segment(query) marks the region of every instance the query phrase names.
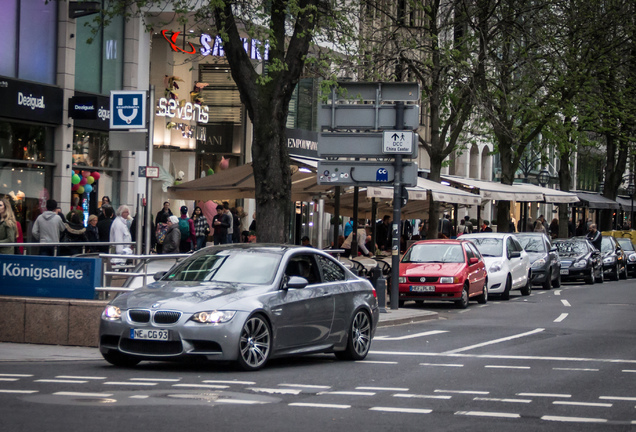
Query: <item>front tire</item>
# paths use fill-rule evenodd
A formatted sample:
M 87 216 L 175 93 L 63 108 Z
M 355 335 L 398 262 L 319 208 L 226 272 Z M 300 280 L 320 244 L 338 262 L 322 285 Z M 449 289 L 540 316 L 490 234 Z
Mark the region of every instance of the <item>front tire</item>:
M 335 352 L 336 357 L 341 360 L 363 360 L 367 355 L 370 349 L 371 341 L 372 326 L 369 314 L 363 310 L 358 310 L 354 316 L 348 332 L 346 349 L 343 351 L 339 351 Z
M 462 290 L 461 297 L 459 300 L 455 301 L 455 307 L 458 309 L 465 309 L 468 307 L 469 301 L 469 288 L 465 285 Z
M 552 272 L 553 271 L 549 270 L 547 275 L 546 276 L 546 280 L 543 284 L 542 286 L 544 290 L 550 290 L 552 287 Z
M 504 300 L 509 300 L 510 298 L 510 292 L 512 287 L 512 283 L 510 275 L 508 275 L 505 286 L 504 291 L 501 295 L 501 299 Z
M 614 281 L 618 281 L 619 279 L 619 274 L 620 270 L 618 264 L 615 267 L 613 273 L 612 271 L 611 280 Z
M 118 351 L 109 351 L 106 353 L 102 353 L 103 358 L 109 363 L 115 366 L 120 367 L 133 367 L 137 365 L 141 360 L 126 354 L 124 354 Z
M 521 288 L 521 294 L 524 296 L 528 296 L 531 294 L 532 290 L 532 285 L 531 280 L 529 275 L 525 286 Z
M 241 332 L 239 340 L 239 348 L 238 363 L 245 371 L 253 371 L 261 369 L 269 359 L 271 351 L 271 330 L 267 321 L 261 315 L 254 315 L 246 321 Z
M 477 300 L 478 304 L 486 304 L 488 300 L 488 291 L 487 287 L 488 281 L 486 280 L 483 287 L 483 292 L 479 297 L 478 295 Z
M 561 285 L 561 276 L 560 273 L 554 281 L 552 285 L 554 286 L 552 287 L 559 288 Z

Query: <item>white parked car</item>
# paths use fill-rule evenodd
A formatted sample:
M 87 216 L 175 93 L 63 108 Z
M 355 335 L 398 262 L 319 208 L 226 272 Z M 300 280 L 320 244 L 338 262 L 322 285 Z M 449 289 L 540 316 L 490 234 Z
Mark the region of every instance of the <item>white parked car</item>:
M 529 256 L 513 233 L 483 233 L 466 234 L 459 237 L 463 240 L 470 240 L 477 248 L 482 255 L 484 259 L 488 276 L 488 294 L 499 294 L 503 300 L 509 300 L 511 290 L 521 290 L 521 294 L 526 296 L 531 294 L 531 266 Z

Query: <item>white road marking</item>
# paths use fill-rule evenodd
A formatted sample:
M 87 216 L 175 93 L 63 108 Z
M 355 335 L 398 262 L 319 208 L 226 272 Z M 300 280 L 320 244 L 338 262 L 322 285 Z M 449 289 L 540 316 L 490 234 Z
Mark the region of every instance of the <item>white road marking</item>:
M 429 331 L 425 332 L 402 336 L 397 337 L 381 336 L 374 337 L 374 341 L 378 340 L 389 341 L 398 341 L 415 338 L 420 337 L 428 336 L 438 334 L 446 333 L 449 331 L 436 330 L 432 330 L 434 331 Z
M 151 378 L 130 378 L 131 381 L 142 381 L 161 382 L 177 382 L 181 380 L 180 378 L 176 379 L 171 379 Z
M 629 401 L 636 401 L 636 397 L 628 397 L 610 396 L 600 396 L 599 399 L 604 400 L 610 400 Z
M 363 360 L 359 360 L 361 361 L 356 361 L 356 363 L 378 364 L 392 364 L 390 365 L 398 364 L 398 362 L 394 361 L 379 361 Z
M 578 406 L 599 407 L 611 407 L 614 405 L 610 403 L 593 403 L 585 402 L 563 401 L 553 401 L 552 403 L 556 405 L 567 405 Z
M 594 423 L 604 423 L 608 421 L 606 419 L 592 418 L 574 417 L 552 416 L 546 416 L 541 417 L 541 420 L 551 421 L 568 422 L 573 422 Z
M 134 386 L 155 386 L 158 384 L 156 383 L 136 382 L 105 382 L 102 384 L 107 385 L 115 385 Z
M 486 304 L 483 304 L 485 305 L 479 305 L 476 307 L 481 308 L 487 307 L 490 305 Z
M 373 392 L 351 391 L 332 391 L 328 392 L 320 392 L 316 394 L 319 395 L 341 395 L 360 396 L 373 396 L 377 393 Z
M 25 394 L 29 394 L 36 393 L 39 391 L 35 390 L 12 390 L 0 389 L 0 393 L 8 393 Z
M 515 413 L 507 413 L 493 412 L 471 411 L 459 411 L 454 413 L 455 415 L 474 416 L 486 417 L 509 418 L 520 418 L 520 415 Z
M 444 352 L 444 354 L 453 354 L 485 346 L 503 342 L 523 337 L 538 333 L 546 330 L 542 328 L 537 328 L 537 329 L 527 332 L 519 334 L 497 339 L 477 344 L 457 349 Z
M 287 405 L 290 406 L 307 407 L 324 408 L 343 409 L 347 409 L 352 407 L 349 405 L 328 404 L 306 403 L 291 403 Z
M 359 386 L 361 387 L 356 387 L 356 390 L 360 390 L 381 391 L 407 391 L 410 389 L 406 388 L 401 388 L 381 387 L 369 387 Z
M 59 375 L 61 376 L 57 376 L 54 378 L 61 379 L 72 379 L 91 380 L 102 380 L 107 379 L 107 377 L 103 377 L 85 376 L 75 376 Z
M 555 290 L 554 293 L 554 295 L 561 295 L 561 290 Z
M 226 385 L 201 384 L 173 384 L 172 387 L 191 388 L 198 388 L 219 389 L 226 389 L 230 387 Z
M 517 396 L 530 397 L 542 397 L 563 398 L 569 398 L 572 396 L 568 394 L 562 394 L 542 393 L 516 393 Z
M 131 399 L 146 399 L 150 397 L 149 395 L 133 395 L 128 397 Z
M 426 363 L 420 363 L 421 366 L 432 366 L 451 367 L 462 367 L 465 365 L 461 364 L 449 364 L 451 363 L 444 364 Z
M 31 374 L 0 374 L 0 376 L 5 377 L 19 377 L 17 378 L 24 377 L 33 377 L 33 375 Z
M 487 391 L 482 391 L 462 390 L 443 390 L 437 389 L 433 391 L 436 393 L 446 393 L 467 394 L 473 394 L 486 395 L 491 393 Z
M 561 301 L 564 306 L 568 307 L 572 306 L 571 305 L 567 300 L 563 299 Z
M 243 381 L 223 380 L 204 380 L 203 383 L 218 384 L 230 384 L 251 385 L 255 385 L 256 383 L 257 382 L 247 381 Z
M 256 392 L 274 394 L 290 394 L 297 395 L 301 393 L 301 390 L 289 389 L 264 388 L 249 388 L 247 389 Z
M 636 373 L 636 370 L 622 370 L 622 372 L 627 373 Z
M 542 291 L 535 294 L 541 295 L 539 294 L 545 294 L 548 292 L 546 291 Z M 534 293 L 533 294 L 534 296 Z
M 293 387 L 304 388 L 308 388 L 325 389 L 329 389 L 332 387 L 330 386 L 320 385 L 300 384 L 283 383 L 277 385 L 282 386 Z
M 432 395 L 410 394 L 401 394 L 397 393 L 399 394 L 394 394 L 393 397 L 406 398 L 427 399 L 441 399 L 448 400 L 452 398 L 452 396 L 448 395 Z
M 419 409 L 407 408 L 385 407 L 373 407 L 368 410 L 374 411 L 391 412 L 406 413 L 427 414 L 432 412 L 432 410 L 430 409 Z
M 19 380 L 19 378 L 0 378 L 0 381 L 5 382 L 14 382 Z
M 461 314 L 466 313 L 470 311 L 470 309 L 466 309 L 462 310 L 458 312 L 457 313 Z
M 557 318 L 552 322 L 561 322 L 570 314 L 566 313 L 563 313 Z
M 215 400 L 216 403 L 237 404 L 247 404 L 245 405 L 263 404 L 267 402 L 253 400 L 229 399 L 219 399 Z
M 72 396 L 93 397 L 109 397 L 113 395 L 114 394 L 106 393 L 97 393 L 75 392 L 56 392 L 52 394 L 54 395 L 65 396 Z
M 614 359 L 592 358 L 562 357 L 540 356 L 529 356 L 501 355 L 479 354 L 445 353 L 423 352 L 411 352 L 389 351 L 370 351 L 370 354 L 380 355 L 401 356 L 414 356 L 437 357 L 475 358 L 492 359 L 525 360 L 542 360 L 555 361 L 609 363 L 619 363 L 636 364 L 636 360 L 632 359 Z
M 498 365 L 486 365 L 483 367 L 488 368 L 508 369 L 531 369 L 531 367 L 527 366 L 516 366 Z
M 530 403 L 533 401 L 530 399 L 516 399 L 494 398 L 490 398 L 476 397 L 472 399 L 475 401 L 502 402 L 507 403 Z
M 39 380 L 35 380 L 35 382 L 54 383 L 86 383 L 89 381 L 83 380 L 74 380 L 54 379 L 41 379 Z
M 599 369 L 587 368 L 562 368 L 554 367 L 553 370 L 566 371 L 592 371 L 596 372 L 600 370 Z

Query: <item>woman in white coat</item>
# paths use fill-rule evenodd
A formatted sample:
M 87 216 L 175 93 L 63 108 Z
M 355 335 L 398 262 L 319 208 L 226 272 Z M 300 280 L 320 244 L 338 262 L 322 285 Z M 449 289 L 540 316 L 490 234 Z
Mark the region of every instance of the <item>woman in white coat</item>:
M 110 242 L 131 242 L 132 239 L 128 225 L 128 218 L 130 214 L 130 209 L 125 205 L 121 205 L 117 210 L 116 215 L 117 215 L 110 228 Z M 130 245 L 116 245 L 115 248 L 116 253 L 126 255 L 133 254 Z M 127 260 L 113 259 L 111 264 L 124 264 Z

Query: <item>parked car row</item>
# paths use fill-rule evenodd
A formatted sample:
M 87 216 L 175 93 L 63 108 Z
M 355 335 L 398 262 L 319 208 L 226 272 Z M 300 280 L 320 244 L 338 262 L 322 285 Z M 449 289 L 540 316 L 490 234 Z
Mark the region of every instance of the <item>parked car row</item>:
M 597 250 L 586 237 L 552 240 L 542 233 L 476 233 L 463 235 L 457 239 L 422 240 L 411 245 L 400 262 L 399 277 L 399 306 L 403 305 L 405 301 L 413 300 L 417 303 L 428 301 L 453 301 L 458 308 L 467 308 L 470 299 L 486 304 L 489 295 L 497 295 L 504 300 L 509 300 L 511 291 L 518 290 L 525 296 L 530 294 L 534 284 L 548 290 L 561 285 L 561 281 L 583 280 L 587 283 L 603 282 L 606 275 L 613 280 L 626 278 L 628 274 L 636 275 L 636 251 L 630 240 L 603 236 L 601 251 Z

